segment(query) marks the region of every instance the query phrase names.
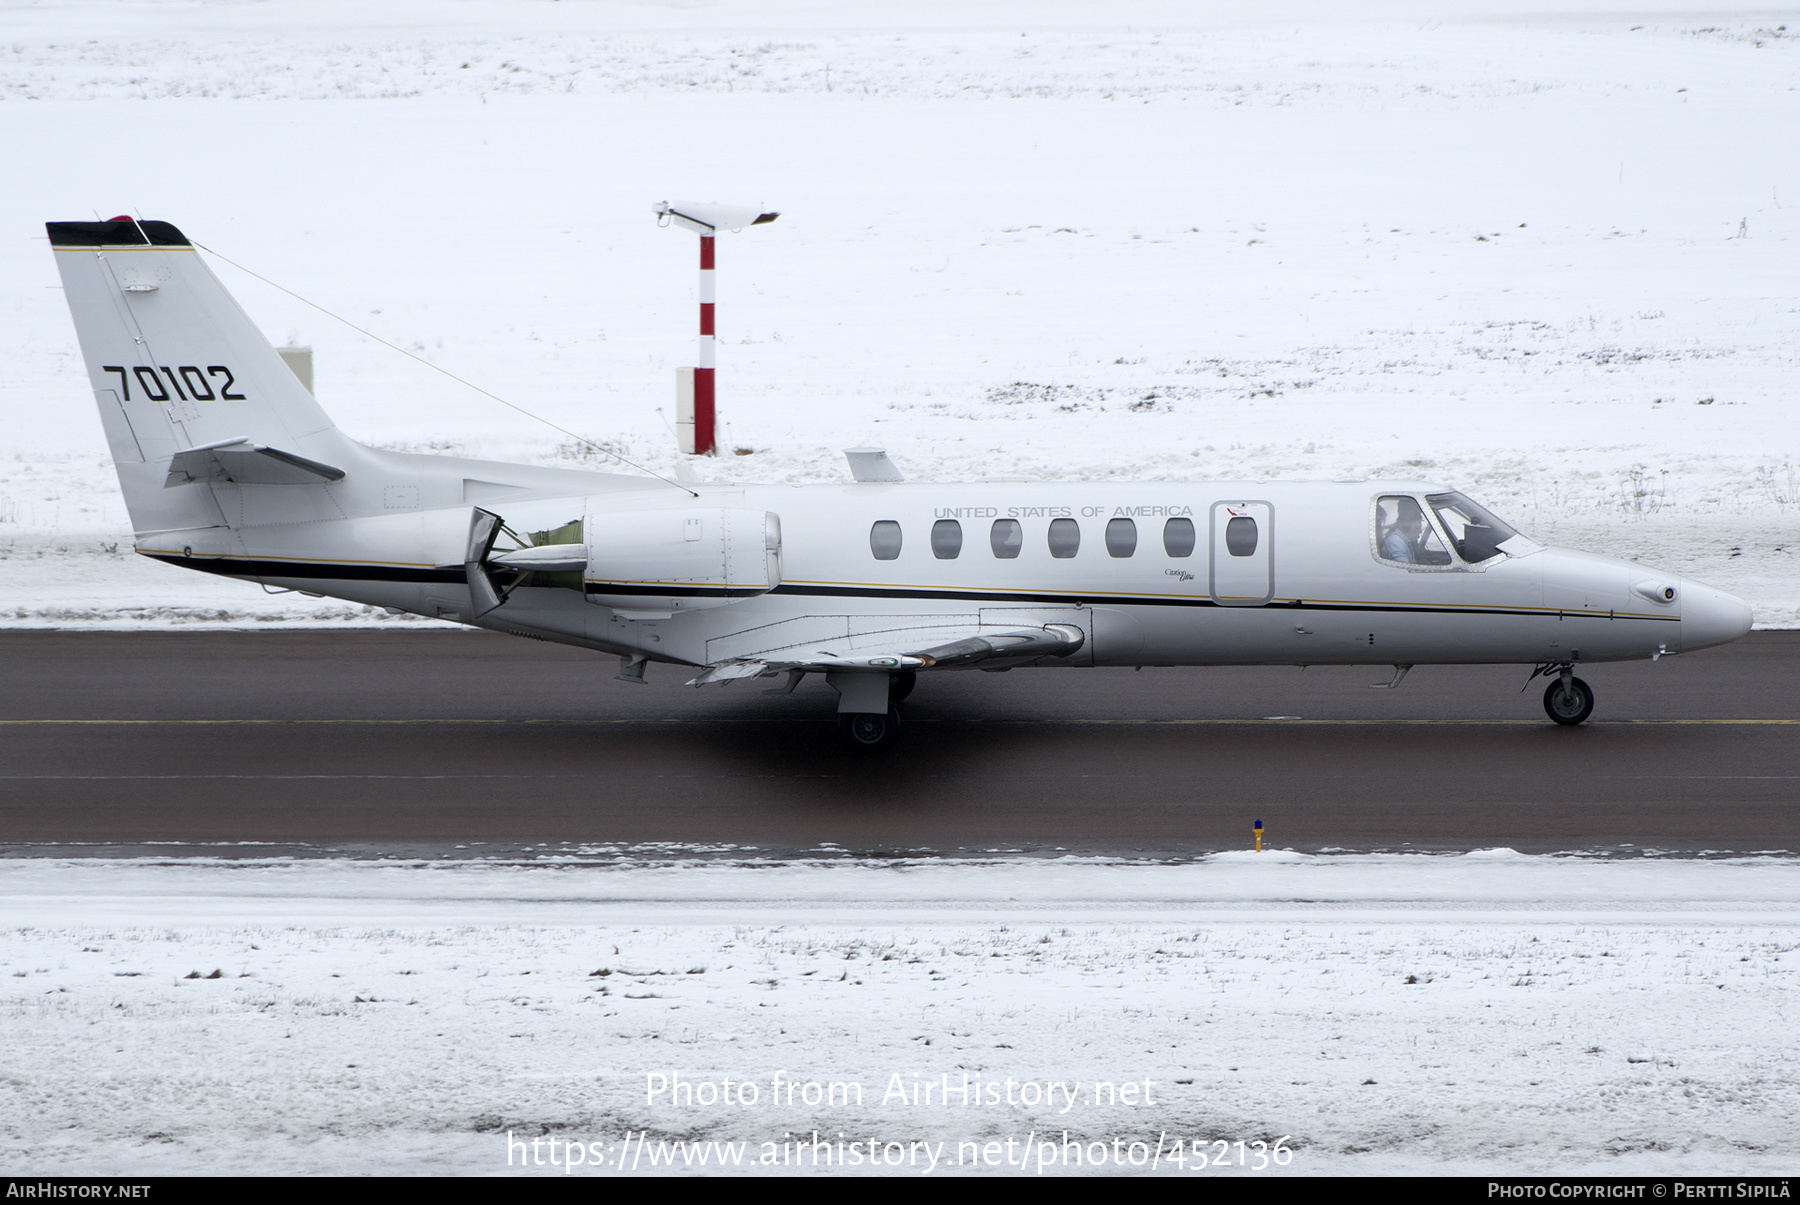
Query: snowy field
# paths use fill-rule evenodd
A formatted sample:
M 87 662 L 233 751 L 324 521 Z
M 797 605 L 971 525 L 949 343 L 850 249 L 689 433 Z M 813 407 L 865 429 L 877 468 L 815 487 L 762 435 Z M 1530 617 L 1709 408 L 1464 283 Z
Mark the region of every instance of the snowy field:
M 14 1174 L 508 1172 L 508 1141 L 540 1140 L 531 1166 L 517 1147 L 510 1173 L 602 1175 L 713 1169 L 796 1171 L 791 1136 L 823 1135 L 834 1172 L 939 1175 L 1022 1171 L 1187 1175 L 1252 1174 L 1258 1144 L 1284 1139 L 1292 1161 L 1259 1174 L 1770 1175 L 1791 1172 L 1800 1153 L 1794 973 L 1800 970 L 1800 862 L 1767 858 L 1717 862 L 1521 856 L 1222 854 L 1186 866 L 1066 862 L 761 864 L 748 854 L 610 850 L 544 864 L 39 860 L 0 861 L 0 1158 Z M 678 1082 L 711 1085 L 711 1104 L 668 1098 Z M 849 1162 L 873 1140 L 883 1163 Z
M 654 227 L 649 202 L 686 195 L 769 204 L 780 222 L 720 240 L 720 397 L 727 455 L 700 468 L 712 480 L 841 480 L 843 446 L 880 443 L 915 481 L 1009 475 L 1135 478 L 1422 476 L 1465 487 L 1539 539 L 1642 558 L 1745 595 L 1763 626 L 1800 625 L 1800 435 L 1792 393 L 1800 344 L 1800 174 L 1787 143 L 1800 122 L 1800 7 L 1587 3 L 1524 19 L 1505 4 L 1328 4 L 652 2 L 0 1 L 0 230 L 0 623 L 16 626 L 379 622 L 362 611 L 137 562 L 40 222 L 137 210 L 400 346 L 665 473 L 675 468 L 671 377 L 693 357 L 694 239 Z M 313 344 L 320 398 L 349 433 L 382 446 L 606 466 L 597 456 L 216 259 L 213 266 L 275 341 Z
M 136 558 L 41 222 L 135 212 L 181 226 L 274 341 L 312 344 L 320 399 L 350 434 L 381 446 L 610 469 L 613 462 L 362 335 L 219 257 L 663 474 L 675 471 L 672 370 L 693 360 L 694 239 L 655 227 L 648 205 L 666 196 L 767 204 L 780 222 L 719 240 L 721 459 L 698 464 L 709 480 L 840 481 L 843 446 L 885 445 L 912 480 L 1425 477 L 1466 488 L 1539 540 L 1636 557 L 1746 596 L 1762 626 L 1800 626 L 1800 237 L 1800 7 L 1592 2 L 1521 18 L 1505 3 L 678 2 L 674 0 L 0 0 L 0 627 L 419 623 L 176 571 Z M 211 860 L 0 859 L 0 1159 L 16 1173 L 508 1172 L 509 1136 L 584 1173 L 796 1168 L 793 1138 L 819 1132 L 844 1171 L 926 1175 L 1039 1170 L 1091 1173 L 1252 1174 L 1258 1142 L 1293 1155 L 1262 1174 L 1780 1174 L 1795 1167 L 1800 1096 L 1791 981 L 1800 953 L 1800 861 L 1222 854 L 1194 864 L 758 862 L 749 852 L 601 851 L 528 865 L 261 860 L 236 847 Z M 943 1105 L 960 1077 L 1016 1094 L 1012 1104 Z M 714 1103 L 646 1099 L 678 1074 Z M 727 1078 L 759 1099 L 717 1104 Z

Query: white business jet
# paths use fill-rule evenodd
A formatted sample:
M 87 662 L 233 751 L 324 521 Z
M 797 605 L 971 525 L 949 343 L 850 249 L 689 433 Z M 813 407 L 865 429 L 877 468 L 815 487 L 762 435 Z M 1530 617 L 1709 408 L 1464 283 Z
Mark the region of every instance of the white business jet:
M 882 450 L 849 450 L 853 483 L 804 486 L 699 483 L 374 450 L 340 432 L 174 225 L 128 219 L 47 225 L 141 555 L 197 570 L 618 654 L 624 680 L 642 682 L 648 661 L 681 666 L 695 685 L 766 677 L 787 691 L 814 672 L 837 690 L 840 731 L 851 748 L 878 752 L 896 740 L 900 702 L 922 672 L 1052 666 L 1393 665 L 1392 686 L 1415 664 L 1520 663 L 1549 678 L 1543 706 L 1557 724 L 1580 724 L 1593 710 L 1593 692 L 1573 671 L 1578 663 L 1654 658 L 1737 640 L 1751 628 L 1751 609 L 1733 595 L 1622 559 L 1540 546 L 1455 489 L 1423 482 L 906 483 Z

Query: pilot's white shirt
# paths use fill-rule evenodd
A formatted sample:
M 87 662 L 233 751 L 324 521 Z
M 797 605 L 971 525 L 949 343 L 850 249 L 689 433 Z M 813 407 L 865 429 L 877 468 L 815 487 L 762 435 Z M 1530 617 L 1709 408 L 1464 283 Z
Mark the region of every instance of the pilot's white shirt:
M 1409 563 L 1413 563 L 1417 560 L 1415 548 L 1397 523 L 1388 533 L 1383 541 L 1382 552 L 1387 559 Z

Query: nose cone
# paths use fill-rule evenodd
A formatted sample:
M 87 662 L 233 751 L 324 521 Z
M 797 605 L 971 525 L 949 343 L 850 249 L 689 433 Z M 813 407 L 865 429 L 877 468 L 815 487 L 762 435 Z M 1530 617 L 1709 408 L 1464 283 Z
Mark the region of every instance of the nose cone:
M 1691 651 L 1735 641 L 1748 633 L 1752 622 L 1752 610 L 1743 600 L 1719 590 L 1684 580 L 1682 588 L 1680 631 L 1683 651 Z

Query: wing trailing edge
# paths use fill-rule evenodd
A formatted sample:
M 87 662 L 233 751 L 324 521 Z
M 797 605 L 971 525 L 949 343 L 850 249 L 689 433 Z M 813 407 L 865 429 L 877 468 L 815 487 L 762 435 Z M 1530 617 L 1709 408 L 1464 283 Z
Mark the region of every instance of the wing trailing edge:
M 1043 627 L 1000 631 L 976 629 L 963 636 L 925 648 L 906 646 L 859 650 L 839 656 L 823 650 L 809 656 L 774 658 L 738 658 L 712 665 L 686 684 L 696 686 L 796 672 L 897 672 L 964 667 L 984 662 L 1017 663 L 1043 657 L 1068 657 L 1081 649 L 1087 637 L 1080 627 L 1072 624 L 1051 624 Z

